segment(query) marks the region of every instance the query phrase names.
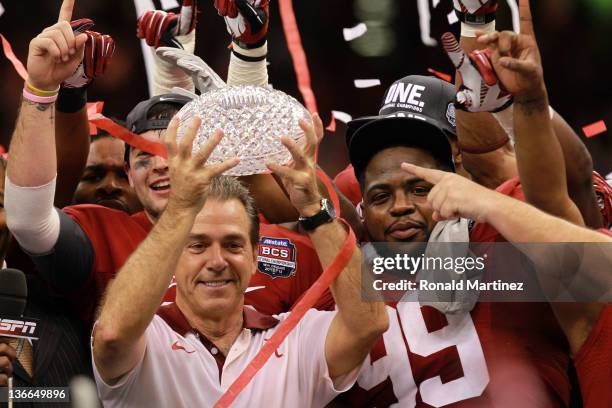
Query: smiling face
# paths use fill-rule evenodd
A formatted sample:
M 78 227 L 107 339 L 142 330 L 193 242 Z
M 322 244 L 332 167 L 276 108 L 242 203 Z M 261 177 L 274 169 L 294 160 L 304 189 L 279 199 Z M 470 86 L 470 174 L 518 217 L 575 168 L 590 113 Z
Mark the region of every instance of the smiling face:
M 187 242 L 178 263 L 176 272 L 177 290 L 177 303 L 182 309 L 188 308 L 188 315 L 195 315 L 208 318 L 222 318 L 233 313 L 241 313 L 244 299 L 244 293 L 256 268 L 256 248 L 251 241 L 251 221 L 243 204 L 237 199 L 222 200 L 210 197 L 196 218 Z
M 75 204 L 96 204 L 124 211 L 130 214 L 140 211 L 141 205 L 133 189 L 129 184 L 124 167 L 124 154 L 125 146 L 122 141 L 110 136 L 95 139 L 91 144 L 85 170 L 75 192 L 73 200 Z
M 405 172 L 399 167 L 403 161 L 427 168 L 439 168 L 437 161 L 426 151 L 421 149 L 399 146 L 385 149 L 377 153 L 370 161 L 365 170 L 363 188 L 363 209 L 366 227 L 371 240 L 375 242 L 426 242 L 435 224 L 432 218 L 433 210 L 427 201 L 427 195 L 433 186 L 429 183 Z
M 130 185 L 132 186 L 146 213 L 152 221 L 156 221 L 164 210 L 166 206 L 170 192 L 170 187 L 167 160 L 161 157 L 152 155 L 135 148 L 131 148 L 129 154 L 129 166 L 126 170 L 129 180 Z M 151 130 L 139 135 L 148 140 L 160 142 L 166 130 Z

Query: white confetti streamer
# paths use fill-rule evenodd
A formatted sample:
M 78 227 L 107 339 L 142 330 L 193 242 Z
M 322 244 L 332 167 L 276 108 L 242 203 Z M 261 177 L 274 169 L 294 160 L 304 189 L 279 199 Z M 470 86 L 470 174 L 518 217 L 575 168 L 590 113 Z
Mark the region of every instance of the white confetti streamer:
M 612 181 L 612 172 L 611 172 L 607 174 L 605 178 L 607 179 L 605 180 Z
M 2 16 L 3 15 L 5 10 L 2 4 L 0 2 L 0 16 Z
M 381 85 L 381 81 L 378 79 L 357 79 L 353 81 L 356 88 L 367 88 Z
M 517 5 L 516 0 L 508 0 L 507 2 L 509 7 L 511 11 L 513 23 L 513 30 L 517 33 L 521 32 L 520 31 L 520 18 L 519 9 Z
M 419 16 L 419 23 L 421 34 L 421 40 L 424 45 L 432 47 L 437 45 L 437 41 L 431 37 L 431 14 L 429 8 L 429 0 L 417 0 L 417 8 Z
M 161 6 L 163 10 L 167 10 L 180 7 L 179 6 L 179 3 L 175 0 L 161 0 Z
M 355 26 L 350 28 L 344 28 L 343 31 L 344 40 L 348 42 L 360 37 L 366 33 L 367 31 L 367 27 L 365 23 L 360 23 Z
M 345 112 L 332 110 L 332 113 L 334 117 L 338 120 L 342 122 L 347 123 L 352 120 L 352 116 L 349 114 Z
M 459 21 L 457 16 L 454 10 L 452 10 L 447 16 L 448 21 L 449 25 L 452 25 L 458 22 Z

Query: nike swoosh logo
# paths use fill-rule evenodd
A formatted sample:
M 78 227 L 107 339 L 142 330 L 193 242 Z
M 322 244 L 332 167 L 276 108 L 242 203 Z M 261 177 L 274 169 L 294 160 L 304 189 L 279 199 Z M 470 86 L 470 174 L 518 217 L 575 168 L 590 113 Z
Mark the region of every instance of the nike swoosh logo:
M 196 352 L 194 351 L 196 350 L 188 351 L 186 350 L 184 346 L 178 344 L 178 341 L 176 341 L 171 345 L 172 350 L 182 350 L 189 354 Z
M 253 287 L 248 287 L 245 291 L 245 293 L 247 293 L 261 289 L 265 288 L 265 286 L 257 286 Z

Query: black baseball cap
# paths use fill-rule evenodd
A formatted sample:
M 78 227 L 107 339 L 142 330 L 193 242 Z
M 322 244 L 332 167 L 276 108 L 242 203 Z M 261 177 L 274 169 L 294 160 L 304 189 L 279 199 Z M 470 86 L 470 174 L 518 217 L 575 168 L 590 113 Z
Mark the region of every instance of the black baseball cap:
M 140 134 L 150 130 L 166 129 L 169 125 L 170 119 L 147 119 L 150 110 L 155 106 L 162 103 L 176 105 L 179 110 L 181 108 L 186 104 L 191 101 L 191 98 L 180 94 L 174 94 L 172 93 L 159 95 L 138 103 L 129 113 L 126 120 L 126 126 L 132 133 Z
M 428 151 L 442 164 L 453 170 L 455 169 L 451 145 L 448 137 L 456 135 L 455 107 L 453 103 L 455 96 L 455 89 L 453 85 L 435 77 L 412 75 L 396 81 L 386 90 L 379 115 L 363 117 L 350 121 L 347 125 L 346 142 L 348 147 L 350 160 L 358 179 L 373 156 L 387 147 L 398 146 L 418 147 Z

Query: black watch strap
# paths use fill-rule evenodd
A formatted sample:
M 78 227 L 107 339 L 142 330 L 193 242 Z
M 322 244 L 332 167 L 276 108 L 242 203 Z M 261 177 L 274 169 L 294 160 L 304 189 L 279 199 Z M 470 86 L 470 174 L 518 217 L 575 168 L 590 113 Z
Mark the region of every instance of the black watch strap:
M 308 217 L 299 217 L 299 222 L 302 227 L 307 231 L 312 231 L 321 225 L 333 221 L 336 217 L 335 210 L 331 202 L 324 197 L 321 201 L 321 207 L 320 211 L 316 214 L 312 216 Z
M 492 13 L 480 15 L 465 13 L 455 9 L 457 16 L 461 22 L 474 25 L 482 25 L 490 23 L 496 19 L 496 14 Z

